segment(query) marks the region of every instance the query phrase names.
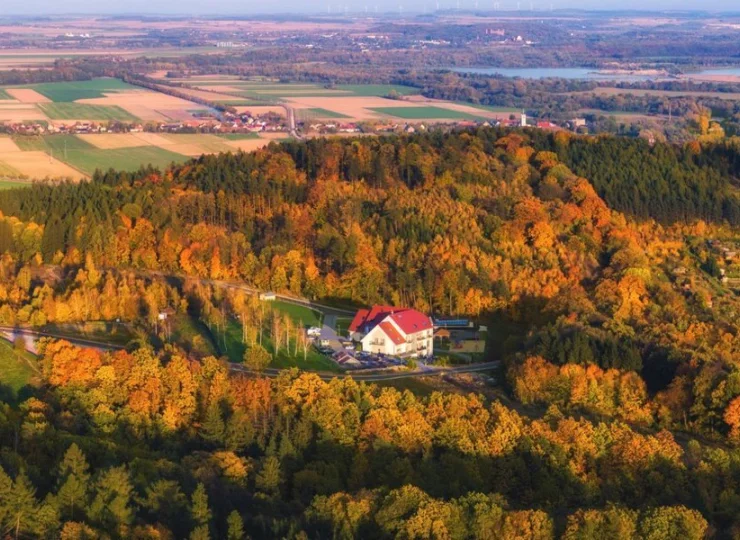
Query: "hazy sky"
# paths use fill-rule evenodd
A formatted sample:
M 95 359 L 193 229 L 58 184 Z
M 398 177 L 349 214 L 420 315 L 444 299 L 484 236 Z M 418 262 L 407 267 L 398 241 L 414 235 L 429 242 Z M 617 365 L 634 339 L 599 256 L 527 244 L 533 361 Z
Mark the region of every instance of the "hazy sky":
M 333 12 L 344 11 L 345 4 L 350 11 L 364 11 L 366 5 L 373 12 L 376 6 L 381 11 L 398 10 L 400 3 L 405 11 L 422 11 L 425 7 L 432 11 L 436 6 L 437 0 L 271 0 L 267 1 L 241 0 L 0 0 L 0 15 L 25 13 L 31 14 L 86 13 L 143 13 L 214 14 L 245 14 L 264 13 L 327 12 L 327 7 L 330 3 Z M 711 2 L 696 0 L 540 0 L 532 2 L 537 10 L 549 10 L 551 5 L 556 8 L 610 9 L 697 9 L 717 11 L 726 10 L 740 10 L 740 6 L 736 0 L 718 0 Z M 516 9 L 517 0 L 497 0 L 500 9 Z M 441 9 L 457 7 L 456 0 L 439 0 Z M 475 0 L 460 0 L 460 8 L 471 9 L 476 5 Z M 494 0 L 478 0 L 478 8 L 494 7 Z M 529 9 L 530 0 L 520 0 L 521 9 Z

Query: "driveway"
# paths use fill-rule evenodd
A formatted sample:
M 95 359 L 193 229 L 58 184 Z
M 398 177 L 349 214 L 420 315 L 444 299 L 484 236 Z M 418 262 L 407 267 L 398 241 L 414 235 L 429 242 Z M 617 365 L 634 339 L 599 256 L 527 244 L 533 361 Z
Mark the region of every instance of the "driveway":
M 320 340 L 327 340 L 331 348 L 335 351 L 345 350 L 344 349 L 339 340 L 339 336 L 337 334 L 335 329 L 336 327 L 337 315 L 329 314 L 324 314 L 323 323 L 320 336 Z

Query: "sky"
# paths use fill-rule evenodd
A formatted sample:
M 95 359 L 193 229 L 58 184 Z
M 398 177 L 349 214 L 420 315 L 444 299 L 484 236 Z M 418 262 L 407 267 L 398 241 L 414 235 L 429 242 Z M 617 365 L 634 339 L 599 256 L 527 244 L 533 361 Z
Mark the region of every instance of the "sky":
M 268 2 L 251 0 L 34 0 L 0 0 L 0 15 L 24 14 L 102 13 L 212 14 L 305 13 L 327 12 L 330 5 L 332 12 L 343 12 L 346 6 L 348 11 L 364 11 L 366 6 L 372 13 L 376 7 L 380 11 L 398 11 L 400 4 L 405 12 L 427 10 L 434 11 L 438 0 L 272 0 Z M 740 6 L 736 0 L 716 0 L 710 3 L 700 0 L 533 0 L 532 5 L 538 10 L 570 8 L 587 9 L 635 9 L 646 10 L 687 9 L 720 11 L 725 10 L 740 11 Z M 531 0 L 477 0 L 478 9 L 493 8 L 495 2 L 501 10 L 513 10 L 519 4 L 524 10 L 529 8 Z M 449 9 L 457 7 L 457 0 L 439 0 L 440 9 Z M 473 9 L 476 5 L 476 0 L 460 0 L 460 9 Z

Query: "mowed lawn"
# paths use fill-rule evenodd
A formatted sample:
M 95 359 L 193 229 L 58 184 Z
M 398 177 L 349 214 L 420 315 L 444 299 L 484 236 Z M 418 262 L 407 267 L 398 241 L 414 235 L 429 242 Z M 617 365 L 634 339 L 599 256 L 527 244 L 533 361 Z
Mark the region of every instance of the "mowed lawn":
M 95 98 L 104 97 L 105 92 L 113 92 L 127 90 L 134 90 L 139 88 L 128 84 L 119 79 L 109 78 L 99 78 L 86 81 L 79 81 L 63 82 L 45 83 L 23 86 L 23 88 L 30 88 L 45 96 L 52 101 L 57 103 L 68 102 L 72 102 L 81 99 Z
M 421 106 L 419 107 L 378 107 L 368 109 L 382 114 L 408 120 L 442 119 L 459 120 L 477 120 L 481 118 L 464 112 L 432 106 Z
M 4 339 L 0 339 L 0 397 L 5 397 L 12 399 L 16 398 L 20 390 L 25 387 L 32 384 L 32 379 L 35 373 L 32 367 L 36 365 L 36 357 L 32 354 L 28 352 L 19 353 L 14 349 L 12 344 Z
M 39 104 L 39 108 L 51 119 L 56 120 L 84 120 L 107 121 L 119 121 L 134 122 L 140 120 L 119 106 L 112 106 L 94 105 L 66 102 L 61 103 L 51 103 Z

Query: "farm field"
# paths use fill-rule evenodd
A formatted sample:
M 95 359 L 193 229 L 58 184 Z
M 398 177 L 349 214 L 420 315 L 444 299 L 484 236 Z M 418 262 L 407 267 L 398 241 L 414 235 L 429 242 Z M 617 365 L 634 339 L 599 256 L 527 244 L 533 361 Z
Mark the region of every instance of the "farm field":
M 107 93 L 128 90 L 134 90 L 139 88 L 128 84 L 118 79 L 110 78 L 100 78 L 86 81 L 43 83 L 25 86 L 21 87 L 31 89 L 44 96 L 53 102 L 59 103 L 64 102 L 73 102 L 82 99 L 98 98 L 106 95 Z
M 344 114 L 322 108 L 315 108 L 301 109 L 298 114 L 299 118 L 304 120 L 311 119 L 346 119 L 351 117 Z
M 255 150 L 265 146 L 275 139 L 272 135 L 280 135 L 284 138 L 286 134 L 266 134 L 262 137 L 255 133 L 214 135 L 210 134 L 175 134 L 142 132 L 138 133 L 29 136 L 0 137 L 0 177 L 38 179 L 49 177 L 68 177 L 78 180 L 92 175 L 96 169 L 106 170 L 112 167 L 119 170 L 134 171 L 143 166 L 151 165 L 158 168 L 164 168 L 174 162 L 181 163 L 192 157 L 208 154 Z
M 402 85 L 370 84 L 363 84 L 359 85 L 339 85 L 335 88 L 339 90 L 351 92 L 355 96 L 371 96 L 381 97 L 389 95 L 391 92 L 395 92 L 400 95 L 412 95 L 419 94 L 420 90 L 414 87 Z
M 130 85 L 118 79 L 108 78 L 100 78 L 86 81 L 45 83 L 21 86 L 11 86 L 0 88 L 0 121 L 17 122 L 47 120 L 63 122 L 68 121 L 123 121 L 128 122 L 145 121 L 158 121 L 165 122 L 194 120 L 193 111 L 203 110 L 203 106 L 187 100 Z
M 104 150 L 100 149 L 88 150 L 77 150 L 69 151 L 64 159 L 68 163 L 88 175 L 92 175 L 97 169 L 106 170 L 111 168 L 122 171 L 134 171 L 143 166 L 151 165 L 157 168 L 163 169 L 172 163 L 180 163 L 186 160 L 187 156 L 162 148 L 151 146 L 143 146 L 133 148 Z
M 38 105 L 47 117 L 53 120 L 85 120 L 108 121 L 115 121 L 136 122 L 138 118 L 125 110 L 118 106 L 112 106 L 94 105 L 75 103 L 49 103 Z
M 479 119 L 475 115 L 465 112 L 434 106 L 407 107 L 399 106 L 397 107 L 374 107 L 369 110 L 385 115 L 403 119 L 414 120 L 437 119 L 452 120 Z

